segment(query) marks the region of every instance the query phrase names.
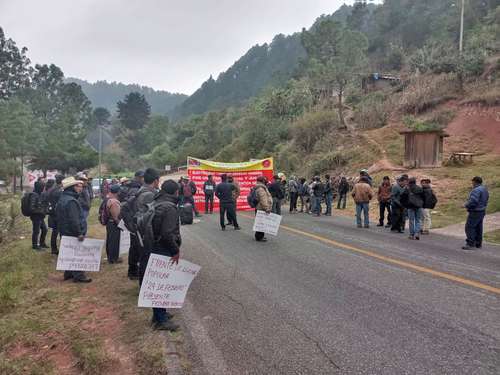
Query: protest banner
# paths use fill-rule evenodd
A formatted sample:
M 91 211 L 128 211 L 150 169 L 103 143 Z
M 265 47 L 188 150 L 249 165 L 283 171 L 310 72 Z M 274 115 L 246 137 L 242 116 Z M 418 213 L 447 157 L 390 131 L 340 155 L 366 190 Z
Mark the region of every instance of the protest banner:
M 155 254 L 151 254 L 149 259 L 140 291 L 138 302 L 138 307 L 175 308 L 182 308 L 187 291 L 192 281 L 202 267 L 181 259 L 178 264 L 170 264 L 171 257 Z
M 266 212 L 258 210 L 256 215 L 253 228 L 253 231 L 263 232 L 272 235 L 277 236 L 279 228 L 281 222 L 282 216 L 273 213 L 267 214 Z
M 100 270 L 101 254 L 105 241 L 104 240 L 85 238 L 84 241 L 78 241 L 77 237 L 62 236 L 60 246 L 56 269 L 58 270 L 71 271 L 87 271 L 96 272 Z
M 238 184 L 240 188 L 240 195 L 237 201 L 237 210 L 250 211 L 254 209 L 249 206 L 247 202 L 247 197 L 251 189 L 256 183 L 257 177 L 264 176 L 271 181 L 273 174 L 273 158 L 269 158 L 238 163 L 226 163 L 210 161 L 188 157 L 187 163 L 188 169 L 188 175 L 191 181 L 195 183 L 197 191 L 194 197 L 196 208 L 200 211 L 204 211 L 205 207 L 205 198 L 203 190 L 203 186 L 209 175 L 213 176 L 214 180 L 217 184 L 221 182 L 220 174 L 230 174 Z M 214 205 L 215 210 L 219 210 L 219 201 L 215 198 Z
M 130 248 L 131 238 L 130 239 L 131 233 L 126 229 L 120 231 L 120 239 L 119 254 L 120 256 L 128 253 Z

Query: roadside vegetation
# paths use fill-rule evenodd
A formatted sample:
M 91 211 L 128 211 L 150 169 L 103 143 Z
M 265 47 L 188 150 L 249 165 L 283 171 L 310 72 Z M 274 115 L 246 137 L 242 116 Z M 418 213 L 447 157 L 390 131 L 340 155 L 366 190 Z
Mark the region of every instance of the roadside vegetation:
M 55 271 L 55 257 L 46 252 L 36 252 L 31 249 L 29 220 L 21 219 L 15 236 L 0 245 L 0 340 L 0 374 L 165 374 L 167 366 L 166 343 L 167 335 L 149 330 L 150 310 L 137 308 L 138 284 L 126 278 L 126 264 L 110 267 L 104 260 L 100 272 L 91 274 L 94 282 L 84 286 L 62 281 L 62 273 Z M 94 220 L 97 215 L 94 208 L 91 218 L 89 237 L 104 238 L 104 228 Z M 182 333 L 169 336 L 171 341 L 178 342 L 178 351 L 182 357 Z

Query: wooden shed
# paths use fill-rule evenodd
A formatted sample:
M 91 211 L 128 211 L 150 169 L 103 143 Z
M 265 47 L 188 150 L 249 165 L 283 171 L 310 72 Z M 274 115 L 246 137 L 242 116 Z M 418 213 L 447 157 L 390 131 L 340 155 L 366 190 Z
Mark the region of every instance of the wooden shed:
M 433 168 L 442 166 L 443 158 L 443 152 L 444 138 L 450 136 L 442 130 L 434 130 L 420 131 L 407 129 L 400 132 L 405 138 L 404 168 Z

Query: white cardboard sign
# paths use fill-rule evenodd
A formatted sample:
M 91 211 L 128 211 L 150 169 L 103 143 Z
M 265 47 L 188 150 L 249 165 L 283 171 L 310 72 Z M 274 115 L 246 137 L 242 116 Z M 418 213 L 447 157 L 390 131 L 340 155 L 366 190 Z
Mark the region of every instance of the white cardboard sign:
M 71 271 L 85 271 L 98 272 L 100 268 L 102 248 L 103 248 L 105 241 L 97 239 L 85 238 L 84 241 L 78 241 L 77 237 L 62 236 L 60 246 L 56 269 L 58 270 Z
M 192 281 L 201 268 L 200 266 L 181 259 L 178 264 L 170 264 L 171 257 L 169 257 L 151 253 L 147 266 L 140 291 L 138 303 L 138 307 L 175 308 L 182 308 L 189 287 Z
M 256 215 L 253 228 L 253 231 L 258 232 L 263 232 L 272 235 L 276 236 L 278 233 L 282 217 L 282 216 L 273 213 L 267 214 L 266 212 L 259 210 Z
M 127 230 L 125 229 L 120 231 L 120 239 L 119 254 L 120 256 L 128 253 L 130 248 L 131 238 L 131 233 Z

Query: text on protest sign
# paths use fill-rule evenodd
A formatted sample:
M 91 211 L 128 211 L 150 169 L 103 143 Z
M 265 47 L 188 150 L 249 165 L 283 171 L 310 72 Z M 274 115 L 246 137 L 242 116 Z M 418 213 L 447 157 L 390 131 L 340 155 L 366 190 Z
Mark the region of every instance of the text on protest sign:
M 253 228 L 253 231 L 259 232 L 263 232 L 268 234 L 276 236 L 278 233 L 279 227 L 281 222 L 282 216 L 273 213 L 267 214 L 266 212 L 258 210 L 256 215 Z
M 100 268 L 102 247 L 104 246 L 104 240 L 85 238 L 84 241 L 78 241 L 77 237 L 62 236 L 60 246 L 56 269 L 58 270 L 71 271 L 89 271 L 97 272 Z
M 140 291 L 138 305 L 140 307 L 173 308 L 182 308 L 187 291 L 192 281 L 201 268 L 200 266 L 194 264 L 184 260 L 180 260 L 178 264 L 170 264 L 171 257 L 155 254 L 151 254 L 149 259 Z

